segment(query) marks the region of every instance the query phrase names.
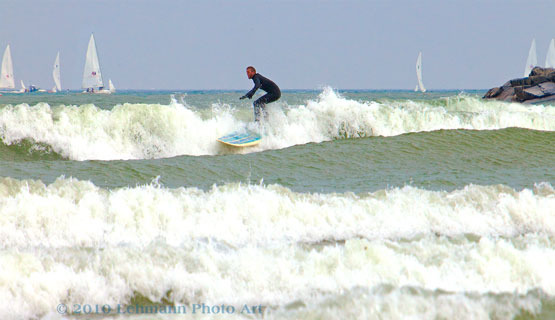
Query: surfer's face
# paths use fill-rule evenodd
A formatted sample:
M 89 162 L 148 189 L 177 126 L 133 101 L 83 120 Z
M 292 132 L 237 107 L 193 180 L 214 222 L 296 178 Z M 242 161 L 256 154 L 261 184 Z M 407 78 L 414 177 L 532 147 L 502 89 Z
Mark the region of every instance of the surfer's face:
M 255 74 L 255 72 L 251 69 L 247 69 L 246 71 L 248 79 L 252 79 L 252 78 Z

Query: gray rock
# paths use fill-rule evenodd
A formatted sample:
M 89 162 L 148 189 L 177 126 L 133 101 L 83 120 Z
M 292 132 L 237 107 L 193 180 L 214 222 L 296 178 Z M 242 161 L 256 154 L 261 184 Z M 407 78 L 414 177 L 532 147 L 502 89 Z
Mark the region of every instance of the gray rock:
M 496 98 L 496 99 L 504 101 L 513 101 L 513 98 L 515 93 L 515 89 L 512 87 L 508 87 L 508 88 L 500 93 Z
M 495 87 L 491 89 L 484 95 L 484 98 L 494 98 L 496 97 L 503 91 L 502 88 L 498 87 Z
M 550 81 L 550 78 L 545 76 L 537 75 L 539 76 L 530 76 L 529 78 L 532 86 L 535 86 L 542 83 Z
M 539 98 L 525 91 L 525 87 L 521 86 L 513 88 L 515 89 L 515 95 L 516 99 L 514 100 L 521 102 L 525 102 L 523 101 Z
M 533 87 L 527 88 L 523 90 L 526 94 L 533 96 L 533 98 L 538 98 L 542 97 L 546 95 L 539 85 Z
M 546 95 L 555 95 L 555 82 L 547 82 L 539 85 L 545 96 Z
M 555 68 L 550 68 L 534 67 L 530 73 L 529 76 L 547 76 L 551 74 L 551 73 L 555 73 Z
M 548 96 L 547 96 L 540 98 L 528 100 L 522 103 L 529 104 L 534 104 L 548 102 L 555 102 L 555 95 L 550 95 Z
M 509 81 L 511 87 L 524 86 L 529 86 L 531 85 L 531 81 L 528 76 L 527 78 L 522 78 L 514 79 Z
M 508 101 L 528 103 L 535 103 L 555 100 L 555 68 L 547 68 L 535 67 L 531 72 L 529 77 L 510 80 L 500 87 L 496 87 L 491 89 L 484 95 L 483 99 L 494 99 L 504 101 Z

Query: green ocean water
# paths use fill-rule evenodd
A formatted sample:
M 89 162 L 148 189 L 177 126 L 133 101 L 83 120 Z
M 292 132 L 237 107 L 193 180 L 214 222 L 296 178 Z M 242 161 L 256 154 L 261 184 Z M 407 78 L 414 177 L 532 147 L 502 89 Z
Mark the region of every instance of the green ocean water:
M 243 155 L 229 154 L 214 156 L 178 156 L 170 158 L 145 160 L 77 161 L 67 160 L 52 152 L 32 151 L 29 142 L 14 146 L 2 146 L 3 175 L 19 179 L 37 179 L 49 183 L 62 176 L 92 181 L 95 185 L 106 188 L 118 188 L 146 184 L 155 179 L 164 186 L 175 188 L 184 186 L 208 189 L 214 185 L 239 182 L 247 184 L 254 183 L 279 184 L 299 192 L 372 192 L 377 190 L 408 185 L 431 190 L 455 190 L 470 184 L 486 185 L 503 184 L 517 189 L 530 188 L 537 182 L 555 183 L 555 172 L 553 168 L 555 157 L 555 133 L 515 128 L 487 131 L 459 130 L 444 130 L 427 133 L 413 133 L 392 137 L 369 137 L 357 139 L 345 139 L 295 146 L 281 150 L 271 150 Z
M 245 317 L 237 313 L 190 314 L 195 304 L 242 306 L 264 305 L 263 312 L 254 318 L 353 319 L 447 318 L 452 319 L 548 319 L 554 314 L 555 280 L 550 274 L 555 262 L 555 105 L 524 105 L 482 100 L 483 91 L 433 91 L 424 94 L 404 91 L 338 91 L 327 88 L 316 91 L 285 91 L 281 100 L 268 106 L 270 120 L 261 128 L 253 126 L 251 101 L 239 100 L 240 91 L 123 91 L 110 95 L 92 95 L 70 92 L 54 94 L 5 94 L 0 97 L 0 256 L 0 294 L 9 305 L 0 318 L 82 318 L 73 306 L 91 305 L 130 306 L 137 304 L 186 306 L 191 318 Z M 236 149 L 219 144 L 215 139 L 231 130 L 261 130 L 264 139 L 256 148 Z M 178 315 L 127 313 L 123 318 L 172 318 Z M 62 315 L 56 308 L 61 303 L 70 308 Z M 97 318 L 117 316 L 96 313 Z

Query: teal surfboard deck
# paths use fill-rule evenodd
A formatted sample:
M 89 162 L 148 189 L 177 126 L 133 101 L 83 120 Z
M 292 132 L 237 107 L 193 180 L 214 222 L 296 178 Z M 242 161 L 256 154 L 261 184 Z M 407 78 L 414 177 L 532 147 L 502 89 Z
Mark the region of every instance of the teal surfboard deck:
M 235 132 L 219 138 L 216 140 L 224 144 L 236 147 L 245 147 L 257 145 L 261 141 L 261 137 L 259 134 L 252 132 Z

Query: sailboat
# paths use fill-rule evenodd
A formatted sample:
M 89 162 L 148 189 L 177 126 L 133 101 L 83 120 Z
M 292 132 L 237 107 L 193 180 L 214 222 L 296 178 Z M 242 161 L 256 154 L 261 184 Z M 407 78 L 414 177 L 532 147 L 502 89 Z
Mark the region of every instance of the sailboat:
M 415 92 L 419 90 L 422 92 L 426 92 L 426 90 L 423 84 L 422 79 L 422 54 L 420 51 L 419 53 L 416 64 L 416 70 L 417 80 L 418 82 L 415 88 Z
M 536 45 L 535 39 L 533 39 L 532 42 L 531 47 L 530 47 L 528 56 L 524 73 L 524 77 L 529 77 L 530 73 L 535 66 L 537 66 L 537 62 Z
M 83 76 L 82 88 L 86 90 L 83 92 L 94 93 L 111 93 L 110 90 L 105 90 L 100 69 L 99 61 L 98 57 L 94 37 L 93 33 L 91 35 L 88 46 Z
M 110 78 L 109 80 L 109 84 L 108 86 L 109 90 L 111 93 L 115 93 L 116 91 L 116 89 L 111 80 Z
M 5 50 L 2 61 L 0 73 L 0 89 L 15 89 L 15 84 L 13 72 L 13 65 L 11 55 L 10 47 L 8 44 Z
M 546 57 L 545 66 L 547 68 L 555 68 L 555 39 L 552 39 L 550 43 Z
M 61 91 L 60 69 L 59 53 L 58 51 L 53 67 L 53 73 L 52 73 L 55 86 L 50 92 L 55 93 Z

